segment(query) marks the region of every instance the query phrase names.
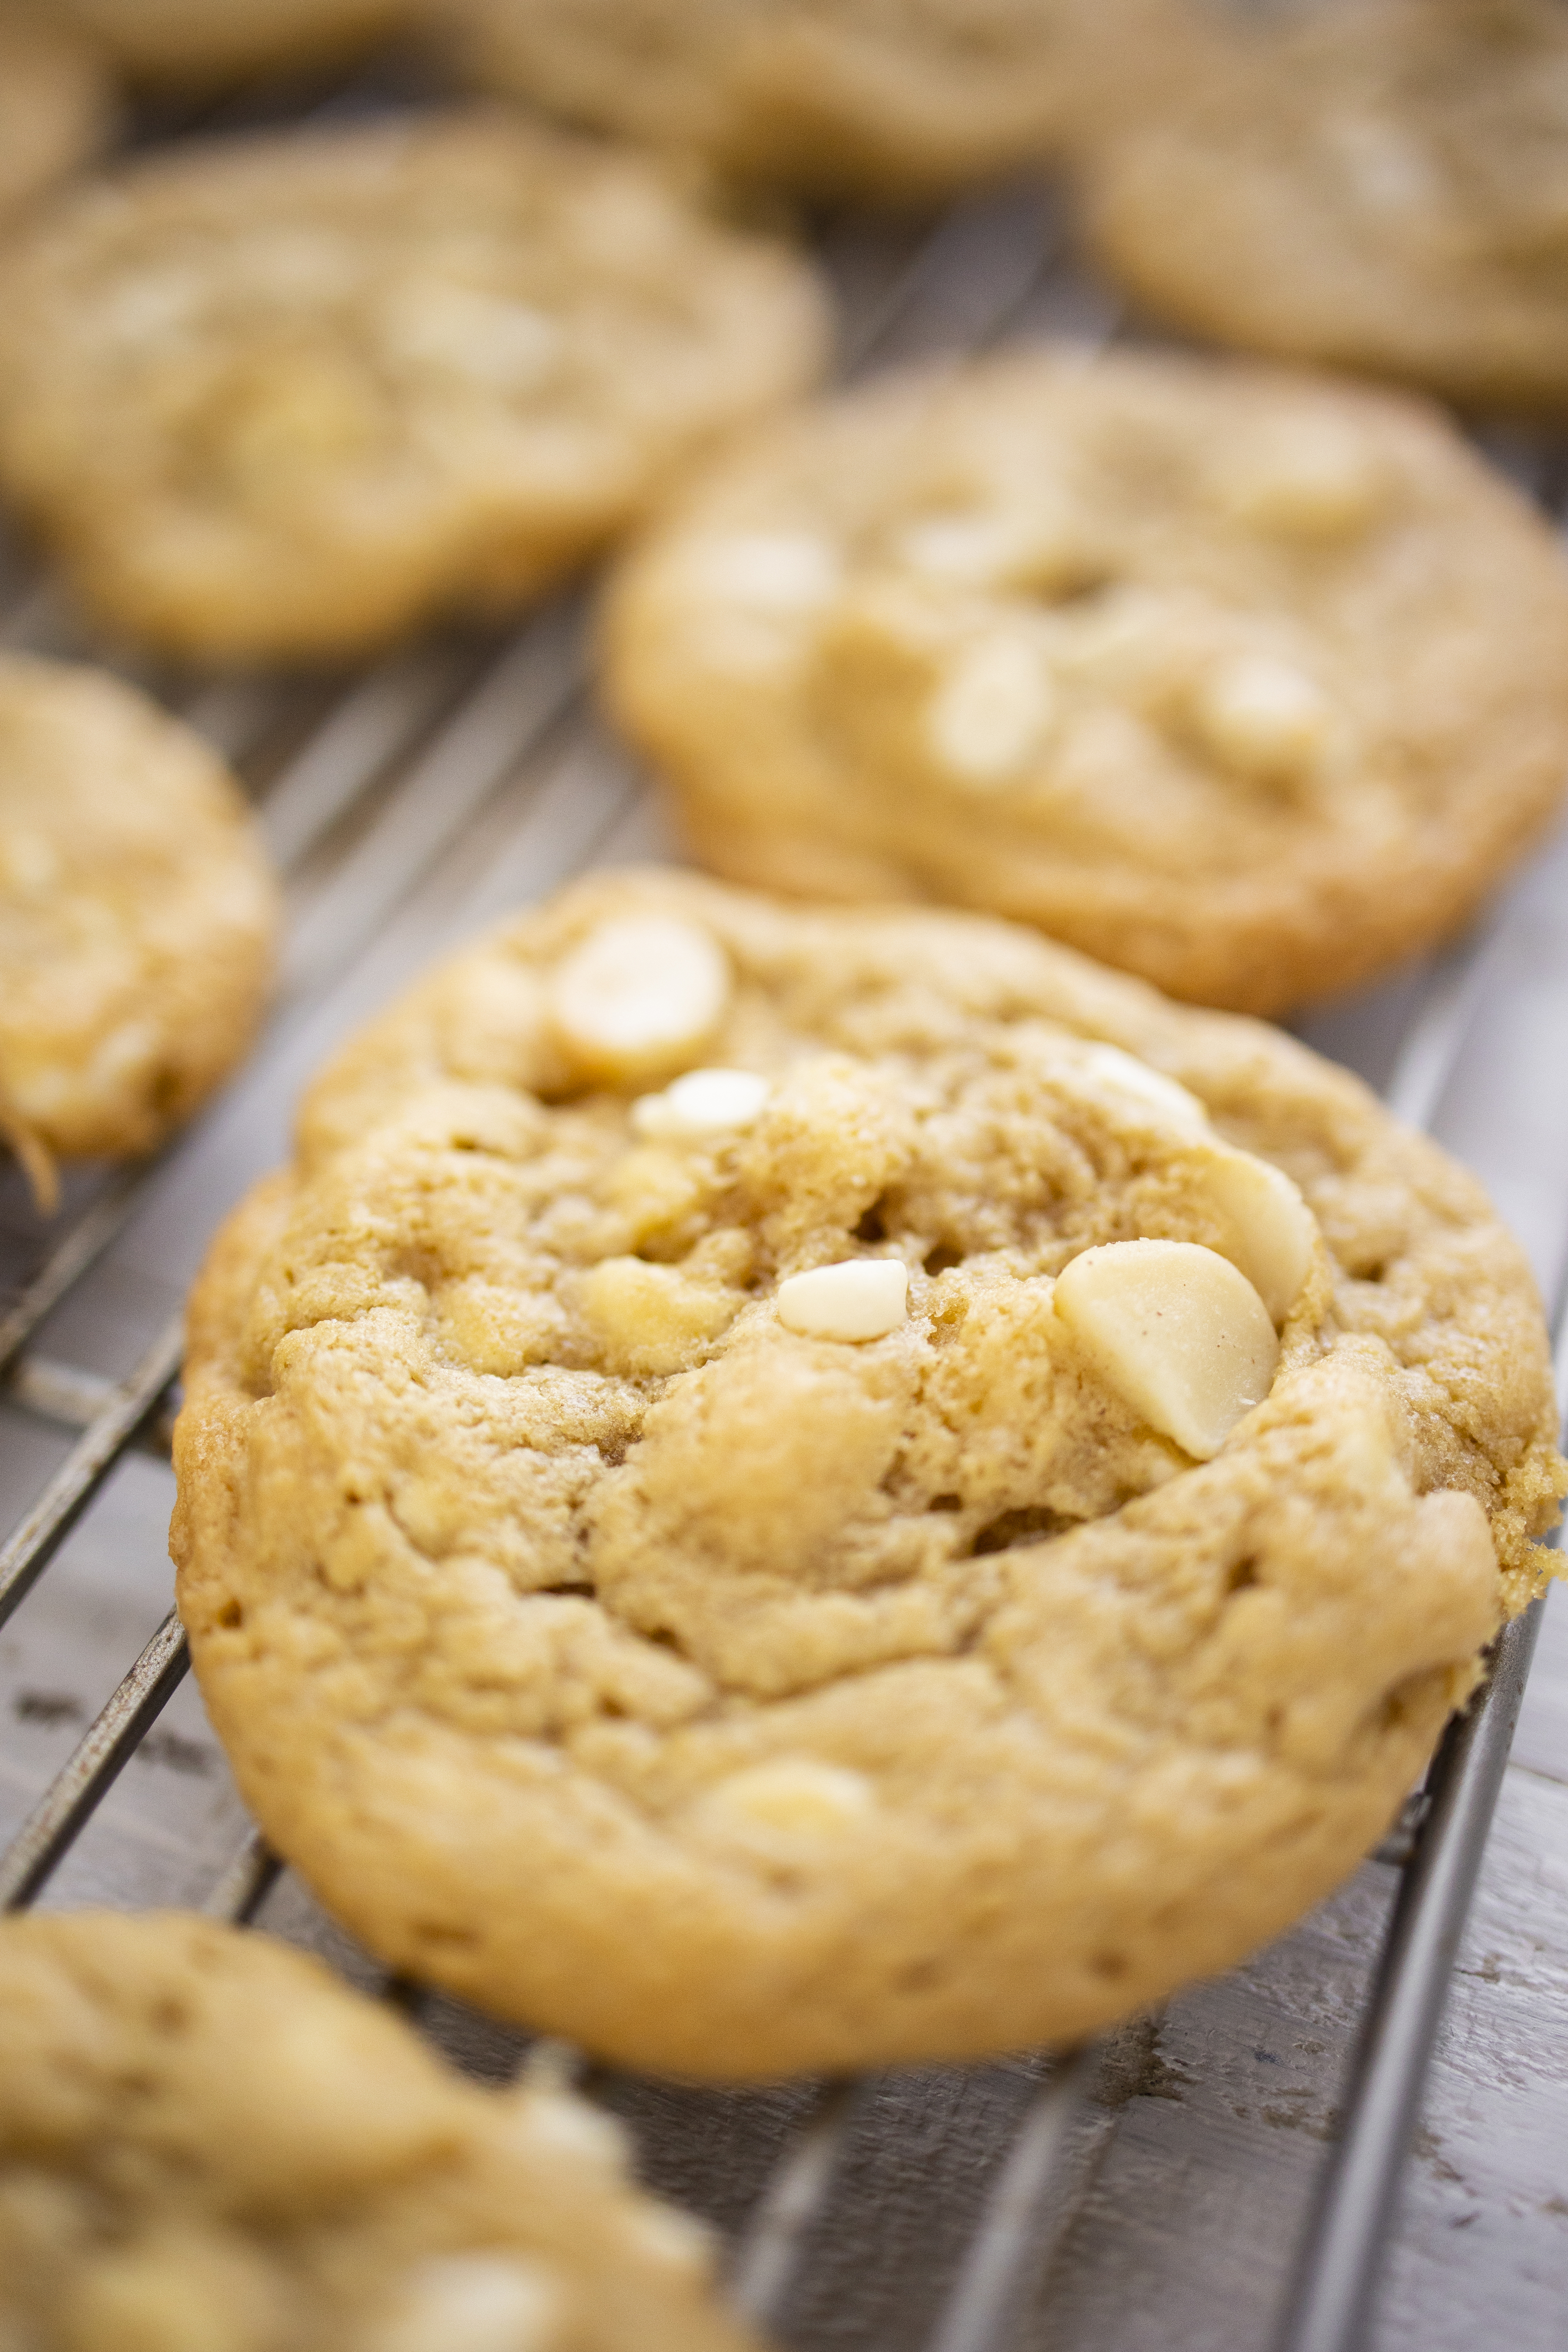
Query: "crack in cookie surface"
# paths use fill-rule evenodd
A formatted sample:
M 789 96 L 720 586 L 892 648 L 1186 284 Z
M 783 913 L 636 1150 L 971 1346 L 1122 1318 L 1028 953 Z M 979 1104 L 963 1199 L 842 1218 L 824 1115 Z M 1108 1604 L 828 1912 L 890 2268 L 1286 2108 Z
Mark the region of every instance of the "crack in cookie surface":
M 1345 1865 L 1398 1798 L 1506 1601 L 1533 1582 L 1528 1543 L 1556 1492 L 1541 1340 L 1528 1280 L 1467 1181 L 1309 1055 L 1246 1024 L 1181 1013 L 1028 937 L 963 918 L 795 912 L 673 875 L 588 883 L 437 973 L 322 1076 L 302 1110 L 297 1169 L 258 1193 L 221 1242 L 195 1303 L 177 1528 L 183 1607 L 213 1715 L 268 1830 L 371 1941 L 501 2006 L 652 2063 L 725 2074 L 987 2047 L 1067 2030 L 1240 1949 Z M 1350 1280 L 1319 1234 L 1354 1229 L 1381 1202 L 1381 1281 Z M 637 1023 L 582 974 L 636 977 Z M 633 974 L 627 935 L 667 956 Z

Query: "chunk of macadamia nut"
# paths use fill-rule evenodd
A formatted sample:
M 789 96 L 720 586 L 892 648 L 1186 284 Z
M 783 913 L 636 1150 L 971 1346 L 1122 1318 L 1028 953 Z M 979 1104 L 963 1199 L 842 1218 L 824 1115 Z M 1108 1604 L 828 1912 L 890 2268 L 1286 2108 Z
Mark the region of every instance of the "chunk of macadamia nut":
M 1055 1286 L 1055 1307 L 1096 1370 L 1152 1427 L 1199 1461 L 1213 1458 L 1242 1416 L 1267 1397 L 1279 1362 L 1279 1344 L 1273 1323 L 1257 1289 L 1228 1259 L 1200 1244 L 1143 1238 L 1093 1246 L 1068 1264 Z
M 726 957 L 711 935 L 690 922 L 650 913 L 611 919 L 589 932 L 556 966 L 546 989 L 549 1014 L 557 1036 L 584 1075 L 611 1084 L 661 1077 L 694 1058 L 721 1022 L 730 1000 L 731 975 Z

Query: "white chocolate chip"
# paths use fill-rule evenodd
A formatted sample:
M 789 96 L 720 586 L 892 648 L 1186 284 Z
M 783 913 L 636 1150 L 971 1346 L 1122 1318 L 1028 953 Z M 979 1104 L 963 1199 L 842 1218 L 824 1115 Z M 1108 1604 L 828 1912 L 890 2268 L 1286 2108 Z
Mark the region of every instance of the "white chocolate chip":
M 708 933 L 677 918 L 652 914 L 610 919 L 590 933 L 558 966 L 550 982 L 548 998 L 552 1019 L 563 1044 L 589 1074 L 613 1079 L 633 1078 L 677 1065 L 694 1055 L 720 1022 L 729 999 L 730 973 L 724 954 Z
M 559 2287 L 544 2267 L 522 2256 L 477 2252 L 439 2257 L 422 2263 L 406 2281 L 395 2315 L 371 2338 L 374 2352 L 552 2352 L 562 2340 L 563 2303 Z
M 642 2202 L 625 2211 L 621 2218 L 622 2233 L 652 2264 L 695 2284 L 706 2280 L 714 2267 L 716 2240 L 712 2231 L 696 2217 L 666 2205 Z
M 1104 1244 L 1086 1251 L 1068 1264 L 1056 1284 L 1055 1307 L 1103 1377 L 1149 1424 L 1201 1461 L 1214 1456 L 1241 1416 L 1267 1396 L 1276 1370 L 1279 1347 L 1267 1309 L 1256 1288 L 1225 1256 L 1194 1244 L 1150 1239 Z
M 1198 691 L 1194 714 L 1205 743 L 1225 765 L 1243 775 L 1265 780 L 1300 776 L 1315 768 L 1326 745 L 1331 721 L 1330 703 L 1319 686 L 1295 665 L 1270 656 L 1249 654 L 1235 656 L 1212 671 Z
M 771 1091 L 769 1081 L 753 1073 L 736 1069 L 715 1068 L 689 1071 L 660 1093 L 641 1097 L 632 1104 L 630 1117 L 634 1131 L 642 1138 L 665 1141 L 693 1141 L 749 1129 L 760 1115 Z
M 837 584 L 842 566 L 837 552 L 829 542 L 810 533 L 783 531 L 712 539 L 704 544 L 700 554 L 703 585 L 707 592 L 755 610 L 784 613 L 803 612 L 828 601 Z
M 1250 1153 L 1218 1146 L 1204 1157 L 1204 1193 L 1223 1222 L 1225 1232 L 1216 1247 L 1239 1268 L 1257 1290 L 1276 1327 L 1283 1322 L 1307 1278 L 1315 1251 L 1316 1222 L 1298 1187 L 1282 1171 Z
M 942 580 L 977 585 L 1004 576 L 1018 552 L 1018 534 L 1003 515 L 978 513 L 935 516 L 910 526 L 900 535 L 896 545 L 897 558 L 910 568 Z
M 628 1256 L 606 1258 L 589 1269 L 582 1280 L 582 1303 L 600 1343 L 609 1370 L 622 1373 L 660 1375 L 686 1368 L 706 1341 L 718 1336 L 734 1318 L 734 1301 L 721 1293 L 689 1280 L 676 1268 Z
M 1076 1080 L 1081 1072 L 1090 1078 L 1090 1091 L 1109 1097 L 1112 1106 L 1162 1129 L 1196 1139 L 1209 1133 L 1207 1114 L 1203 1103 L 1177 1082 L 1116 1047 L 1096 1043 L 1085 1047 L 1073 1073 Z
M 844 1341 L 867 1341 L 883 1337 L 904 1321 L 907 1310 L 908 1271 L 901 1260 L 883 1258 L 845 1261 L 792 1276 L 778 1286 L 777 1316 L 786 1328 L 804 1336 Z
M 383 307 L 379 321 L 382 344 L 395 359 L 417 366 L 433 368 L 503 393 L 519 393 L 534 388 L 553 370 L 561 356 L 564 339 L 561 324 L 533 306 L 437 278 L 402 286 Z
M 1238 519 L 1257 529 L 1291 538 L 1324 541 L 1345 537 L 1366 529 L 1385 503 L 1390 487 L 1385 462 L 1367 434 L 1348 421 L 1303 412 L 1291 416 L 1226 460 L 1216 485 L 1222 501 Z
M 744 1769 L 714 1785 L 702 1807 L 709 1818 L 735 1826 L 778 1831 L 798 1836 L 832 1838 L 854 1828 L 866 1818 L 874 1804 L 871 1783 L 860 1773 L 807 1758 L 784 1758 Z
M 1021 634 L 996 632 L 966 649 L 952 665 L 932 699 L 927 722 L 931 751 L 941 767 L 961 782 L 985 789 L 1007 782 L 1046 738 L 1056 714 L 1058 697 L 1042 649 Z
M 626 2127 L 602 2108 L 568 2091 L 540 2089 L 531 2084 L 510 2095 L 515 2116 L 507 2118 L 504 2129 L 520 2147 L 591 2164 L 602 2171 L 619 2177 L 630 2168 L 630 2141 Z

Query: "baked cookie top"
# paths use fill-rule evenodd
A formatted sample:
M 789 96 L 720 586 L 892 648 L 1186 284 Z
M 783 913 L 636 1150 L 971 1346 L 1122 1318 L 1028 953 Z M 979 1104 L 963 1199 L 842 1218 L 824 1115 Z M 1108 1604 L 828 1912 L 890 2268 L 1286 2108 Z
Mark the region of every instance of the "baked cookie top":
M 1171 356 L 1112 354 L 1096 361 L 1037 350 L 854 391 L 752 439 L 696 482 L 629 558 L 612 589 L 604 633 L 607 693 L 619 719 L 669 780 L 687 835 L 702 860 L 740 882 L 840 898 L 944 898 L 1029 921 L 1182 997 L 1265 1013 L 1352 985 L 1451 930 L 1550 817 L 1568 776 L 1568 578 L 1549 527 L 1425 406 L 1303 375 Z
M 1305 1048 L 1247 1022 L 1182 1009 L 1022 929 L 936 912 L 805 910 L 656 869 L 588 880 L 439 969 L 338 1057 L 304 1100 L 294 1168 L 259 1188 L 221 1236 L 192 1301 L 174 1530 L 181 1610 L 210 1713 L 265 1832 L 354 1930 L 390 1960 L 625 2061 L 718 2077 L 848 2067 L 1071 2039 L 1253 1947 L 1336 1882 L 1380 1832 L 1474 1675 L 1477 1650 L 1531 1591 L 1560 1479 L 1542 1316 L 1520 1255 L 1468 1177 Z
M 827 336 L 825 305 L 808 265 L 780 246 L 720 226 L 652 163 L 488 115 L 458 113 L 205 142 L 136 163 L 56 205 L 0 267 L 0 480 L 60 554 L 72 585 L 103 623 L 174 652 L 232 660 L 343 657 L 442 614 L 506 612 L 535 596 L 623 526 L 703 439 L 802 387 L 822 365 Z
M 459 55 L 470 79 L 586 123 L 700 155 L 725 173 L 818 192 L 929 198 L 1032 161 L 1083 133 L 1085 117 L 1109 110 L 1150 46 L 1169 47 L 1186 21 L 1171 0 L 447 0 Z
M 185 90 L 210 88 L 253 75 L 337 63 L 400 29 L 413 15 L 416 0 L 50 0 L 58 16 L 93 37 L 132 80 L 156 88 Z
M 134 688 L 87 667 L 0 655 L 0 1132 L 21 1153 L 42 1196 L 52 1192 L 52 1155 L 142 1153 L 184 1120 L 242 1055 L 259 1021 L 271 976 L 279 905 L 271 869 L 241 791 L 205 742 Z
M 1463 402 L 1560 411 L 1568 405 L 1568 24 L 1555 0 L 1342 0 L 1237 31 L 1229 62 L 1172 75 L 1162 106 L 1144 110 L 1091 160 L 1086 207 L 1098 256 L 1142 302 L 1187 329 L 1281 357 L 1318 360 L 1409 380 Z
M 0 216 L 6 214 L 86 159 L 107 136 L 111 112 L 110 91 L 95 56 L 47 22 L 32 20 L 0 6 Z
M 8 2344 L 88 2352 L 742 2352 L 750 2340 L 710 2300 L 706 2231 L 631 2185 L 622 2129 L 604 2112 L 542 2081 L 501 2093 L 480 2090 L 446 2067 L 399 2019 L 289 1947 L 186 1915 L 83 1913 L 7 1919 L 0 1927 L 0 2325 Z

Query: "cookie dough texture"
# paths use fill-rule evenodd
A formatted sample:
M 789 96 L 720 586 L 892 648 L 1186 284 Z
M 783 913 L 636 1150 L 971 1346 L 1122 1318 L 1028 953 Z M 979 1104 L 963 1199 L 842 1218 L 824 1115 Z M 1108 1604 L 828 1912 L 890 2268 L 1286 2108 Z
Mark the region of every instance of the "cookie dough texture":
M 1030 353 L 883 383 L 818 405 L 721 461 L 632 552 L 611 593 L 603 639 L 611 706 L 672 787 L 684 835 L 703 863 L 744 884 L 831 898 L 949 899 L 1028 921 L 1181 997 L 1265 1013 L 1352 986 L 1453 930 L 1551 818 L 1568 776 L 1568 577 L 1549 528 L 1424 405 L 1305 375 L 1166 356 Z
M 104 77 L 92 53 L 49 23 L 0 8 L 0 219 L 89 157 L 107 136 L 112 110 Z
M 414 0 L 50 0 L 58 17 L 93 37 L 129 78 L 148 88 L 181 93 L 211 89 L 256 75 L 337 65 L 404 27 L 414 12 Z
M 58 205 L 0 268 L 0 482 L 58 553 L 73 587 L 101 625 L 179 655 L 236 661 L 348 657 L 435 618 L 504 614 L 535 598 L 626 523 L 705 438 L 797 391 L 819 371 L 827 341 L 825 305 L 807 265 L 779 245 L 719 226 L 652 163 L 479 114 L 457 113 L 205 142 L 142 162 Z
M 1172 47 L 1186 30 L 1185 12 L 1165 0 L 452 0 L 457 53 L 471 80 L 584 123 L 698 155 L 727 175 L 822 193 L 913 199 L 934 197 L 1053 153 L 1110 110 L 1156 57 L 1165 76 Z
M 270 980 L 279 908 L 273 875 L 241 791 L 206 744 L 138 691 L 87 667 L 0 656 L 0 1123 L 14 1144 L 45 1156 L 142 1153 L 184 1119 L 243 1055 L 259 1021 Z
M 1237 31 L 1229 59 L 1171 75 L 1163 104 L 1121 125 L 1091 159 L 1085 206 L 1098 257 L 1142 305 L 1185 330 L 1277 356 L 1321 361 L 1415 383 L 1463 403 L 1561 412 L 1568 406 L 1568 25 L 1554 0 L 1342 0 Z
M 952 2056 L 1078 2036 L 1256 1946 L 1340 1879 L 1386 1825 L 1500 1619 L 1530 1595 L 1560 1479 L 1542 1315 L 1520 1256 L 1470 1179 L 1305 1048 L 1247 1022 L 1181 1009 L 1025 931 L 954 914 L 793 909 L 656 869 L 589 880 L 440 968 L 346 1050 L 305 1098 L 294 1167 L 261 1186 L 224 1231 L 193 1298 L 174 1545 L 197 1676 L 244 1792 L 270 1840 L 387 1960 L 623 2061 L 721 2077 Z M 1269 1237 L 1289 1243 L 1272 1386 L 1202 1464 L 1145 1420 L 1098 1363 L 1159 1354 L 1080 1282 L 1071 1325 L 1054 1309 L 1056 1276 L 1102 1245 L 1214 1265 L 1260 1313 Z M 685 937 L 722 959 L 704 1022 L 607 1082 L 586 1069 L 581 974 L 639 940 L 655 999 Z M 893 1259 L 908 1270 L 907 1311 L 862 1339 L 787 1328 L 778 1290 L 800 1272 Z M 667 1083 L 680 1066 L 763 1076 L 765 1099 L 718 1114 Z
M 0 1929 L 0 2334 L 25 2352 L 743 2352 L 746 2340 L 709 2298 L 705 2232 L 630 2185 L 619 2127 L 604 2113 L 543 2083 L 496 2094 L 455 2075 L 395 2017 L 288 1947 L 185 1915 L 86 1913 L 7 1920 Z

